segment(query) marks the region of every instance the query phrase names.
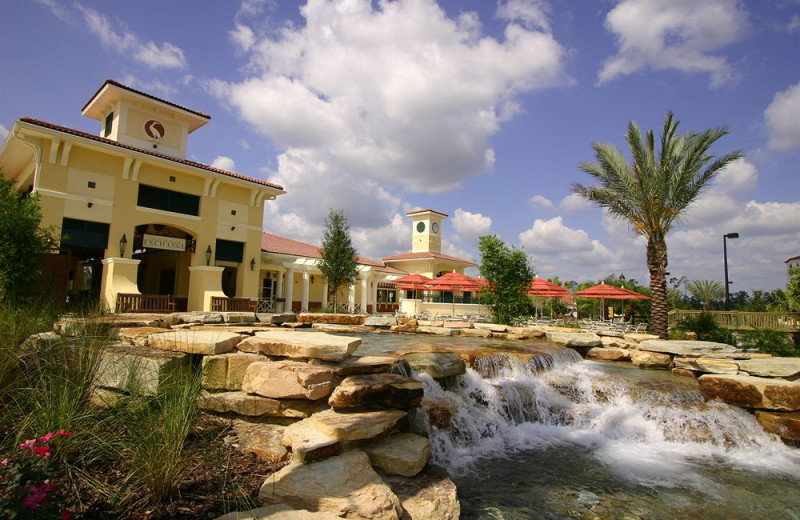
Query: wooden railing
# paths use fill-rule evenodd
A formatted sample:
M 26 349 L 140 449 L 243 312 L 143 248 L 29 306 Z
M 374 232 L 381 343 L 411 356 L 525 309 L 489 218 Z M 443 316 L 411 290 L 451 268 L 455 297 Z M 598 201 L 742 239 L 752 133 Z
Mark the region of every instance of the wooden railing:
M 761 312 L 719 311 L 677 310 L 671 310 L 669 314 L 669 325 L 673 326 L 686 319 L 695 318 L 704 311 L 713 316 L 714 321 L 718 326 L 734 330 L 768 329 L 789 332 L 800 331 L 800 313 Z
M 212 297 L 211 302 L 211 310 L 214 312 L 255 312 L 259 303 L 248 298 L 226 297 Z
M 121 293 L 118 294 L 115 308 L 117 313 L 168 313 L 174 311 L 174 304 L 170 302 L 170 295 L 137 294 Z

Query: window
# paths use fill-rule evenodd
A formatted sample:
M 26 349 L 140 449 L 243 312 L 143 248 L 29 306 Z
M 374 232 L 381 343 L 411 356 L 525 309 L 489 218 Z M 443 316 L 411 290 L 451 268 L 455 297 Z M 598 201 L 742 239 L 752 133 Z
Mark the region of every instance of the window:
M 199 207 L 200 197 L 171 190 L 140 184 L 139 189 L 137 205 L 139 206 L 195 216 L 199 216 Z
M 217 261 L 242 262 L 244 243 L 225 240 L 221 239 L 217 239 L 216 244 L 215 258 Z
M 97 188 L 96 187 L 96 183 L 93 181 L 88 181 L 88 188 L 93 189 Z
M 61 244 L 65 246 L 83 247 L 97 249 L 106 249 L 108 244 L 109 224 L 67 218 L 63 218 L 62 229 Z
M 111 112 L 106 116 L 105 121 L 104 128 L 104 132 L 103 137 L 107 137 L 111 134 L 112 130 L 114 114 L 115 113 Z

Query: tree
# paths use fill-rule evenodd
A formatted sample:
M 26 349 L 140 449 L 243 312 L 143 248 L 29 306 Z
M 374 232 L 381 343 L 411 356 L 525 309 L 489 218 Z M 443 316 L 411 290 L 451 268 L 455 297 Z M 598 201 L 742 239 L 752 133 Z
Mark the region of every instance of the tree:
M 724 295 L 724 291 L 722 283 L 714 280 L 694 280 L 686 285 L 687 290 L 696 298 L 702 302 L 704 311 L 708 310 L 709 306 L 712 302 L 720 300 Z
M 352 243 L 348 223 L 341 210 L 335 211 L 331 209 L 327 219 L 321 251 L 322 261 L 317 265 L 328 285 L 329 291 L 333 292 L 333 304 L 336 309 L 339 287 L 352 285 L 358 275 L 357 251 Z
M 479 272 L 488 282 L 488 287 L 481 290 L 481 301 L 491 309 L 494 318 L 498 323 L 509 324 L 516 317 L 530 315 L 532 311 L 532 303 L 527 292 L 534 275 L 533 270 L 524 251 L 508 246 L 495 235 L 479 237 L 479 251 L 482 259 L 478 268 Z
M 18 303 L 31 297 L 39 286 L 37 282 L 41 279 L 43 262 L 50 246 L 55 242 L 52 229 L 41 227 L 41 212 L 36 195 L 29 196 L 14 188 L 13 181 L 0 177 L 0 301 L 7 301 L 13 304 Z
M 613 216 L 628 221 L 635 233 L 646 237 L 646 262 L 650 274 L 651 302 L 651 331 L 663 338 L 667 338 L 667 315 L 666 278 L 668 260 L 666 236 L 687 209 L 707 187 L 716 174 L 727 165 L 743 156 L 740 151 L 733 151 L 716 158 L 708 152 L 712 145 L 728 133 L 723 127 L 676 135 L 679 123 L 669 111 L 665 117 L 658 150 L 651 129 L 644 138 L 635 122 L 629 123 L 626 139 L 632 159 L 629 165 L 621 151 L 613 145 L 602 143 L 592 144 L 598 162 L 581 162 L 579 167 L 600 183 L 588 186 L 573 182 L 572 191 L 606 210 Z

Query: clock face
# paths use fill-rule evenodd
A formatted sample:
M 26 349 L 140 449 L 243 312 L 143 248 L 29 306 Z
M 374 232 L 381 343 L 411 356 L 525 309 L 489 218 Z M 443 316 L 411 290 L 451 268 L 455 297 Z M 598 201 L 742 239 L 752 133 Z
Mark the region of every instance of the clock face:
M 433 233 L 438 233 L 439 229 L 439 224 L 436 222 L 435 221 L 432 225 L 432 229 Z
M 426 227 L 424 222 L 419 222 L 416 227 L 417 231 L 420 233 L 424 232 Z

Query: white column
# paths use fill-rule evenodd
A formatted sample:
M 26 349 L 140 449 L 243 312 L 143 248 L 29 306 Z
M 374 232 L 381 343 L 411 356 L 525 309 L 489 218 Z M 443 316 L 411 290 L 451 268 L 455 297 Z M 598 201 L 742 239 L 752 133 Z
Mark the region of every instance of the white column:
M 294 268 L 287 268 L 286 279 L 286 293 L 285 297 L 286 301 L 285 306 L 285 312 L 292 312 L 293 292 L 293 286 Z
M 310 276 L 308 270 L 303 270 L 302 275 L 302 289 L 301 308 L 301 312 L 306 312 L 310 309 L 308 308 L 309 302 L 309 280 Z
M 283 298 L 284 296 L 284 277 L 283 273 L 279 272 L 277 272 L 276 295 L 276 297 Z
M 367 314 L 368 304 L 369 288 L 369 284 L 368 279 L 365 275 L 360 279 L 361 291 L 361 296 L 360 300 L 361 308 L 361 313 Z
M 328 281 L 323 279 L 322 296 L 322 307 L 327 307 L 328 305 Z
M 354 311 L 355 303 L 355 284 L 351 284 L 349 287 L 348 302 L 348 308 L 351 313 Z
M 370 297 L 371 302 L 373 306 L 373 313 L 377 314 L 378 310 L 377 308 L 378 304 L 377 294 L 379 281 L 374 279 L 371 286 Z

